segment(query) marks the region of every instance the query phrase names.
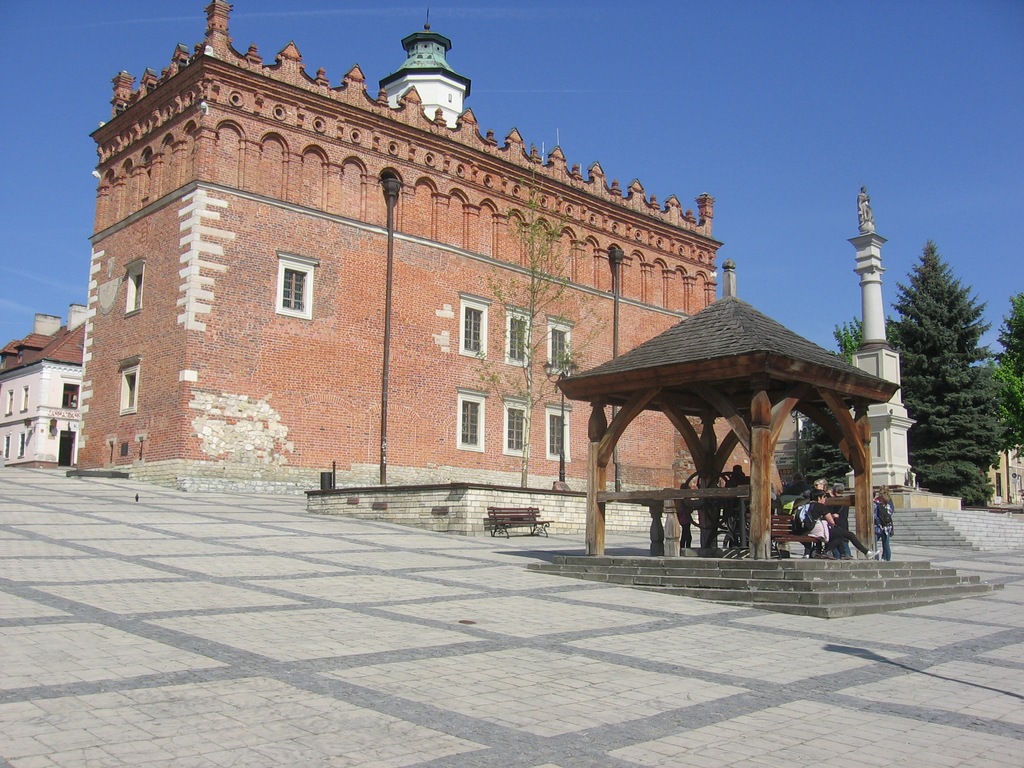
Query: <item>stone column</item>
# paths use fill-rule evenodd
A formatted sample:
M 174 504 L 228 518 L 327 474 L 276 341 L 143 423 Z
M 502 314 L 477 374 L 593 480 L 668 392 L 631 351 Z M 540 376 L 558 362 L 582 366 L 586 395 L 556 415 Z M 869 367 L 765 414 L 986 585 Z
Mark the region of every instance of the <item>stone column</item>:
M 862 188 L 858 203 L 861 234 L 849 240 L 857 252 L 855 273 L 860 276 L 862 308 L 862 344 L 852 359 L 855 366 L 866 372 L 897 384 L 900 383 L 900 355 L 888 345 L 885 330 L 885 312 L 882 291 L 882 274 L 881 247 L 887 240 L 875 232 L 874 220 L 866 190 Z M 910 471 L 906 434 L 915 421 L 908 416 L 898 389 L 888 403 L 871 405 L 867 411 L 871 426 L 871 449 L 872 479 L 878 485 L 903 486 Z

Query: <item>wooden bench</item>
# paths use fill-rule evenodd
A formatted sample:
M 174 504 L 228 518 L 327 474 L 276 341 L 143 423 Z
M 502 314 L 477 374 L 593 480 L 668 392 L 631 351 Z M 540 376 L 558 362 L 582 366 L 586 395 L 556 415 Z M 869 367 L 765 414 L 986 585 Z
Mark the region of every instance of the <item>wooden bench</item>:
M 777 556 L 782 557 L 778 544 L 795 542 L 806 544 L 820 544 L 824 542 L 823 538 L 802 534 L 794 534 L 791 529 L 793 514 L 771 514 L 771 550 Z
M 540 519 L 540 509 L 536 507 L 530 507 L 520 508 L 491 506 L 487 508 L 489 524 L 491 528 L 491 536 L 494 537 L 499 530 L 509 539 L 509 529 L 515 527 L 526 527 L 530 528 L 529 535 L 537 535 L 543 533 L 544 536 L 548 536 L 548 527 L 553 521 Z

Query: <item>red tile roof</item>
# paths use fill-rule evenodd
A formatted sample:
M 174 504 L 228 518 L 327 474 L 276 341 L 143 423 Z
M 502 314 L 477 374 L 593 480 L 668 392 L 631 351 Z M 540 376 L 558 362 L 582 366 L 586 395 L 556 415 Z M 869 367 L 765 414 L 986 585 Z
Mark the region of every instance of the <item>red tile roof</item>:
M 10 370 L 44 360 L 75 365 L 81 365 L 83 361 L 84 339 L 84 324 L 71 331 L 62 326 L 52 337 L 33 332 L 20 340 L 12 340 L 0 350 L 0 370 Z

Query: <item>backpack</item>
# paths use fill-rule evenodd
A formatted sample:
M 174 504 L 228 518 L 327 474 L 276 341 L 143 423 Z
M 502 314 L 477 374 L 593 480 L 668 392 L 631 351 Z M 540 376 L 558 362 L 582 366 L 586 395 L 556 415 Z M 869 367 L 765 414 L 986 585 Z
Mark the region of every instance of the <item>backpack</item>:
M 893 520 L 889 504 L 884 502 L 880 502 L 875 504 L 875 512 L 876 526 L 888 535 L 892 534 L 894 529 Z
M 795 503 L 791 527 L 792 533 L 798 535 L 805 535 L 813 529 L 816 522 L 810 515 L 811 503 L 806 501 Z

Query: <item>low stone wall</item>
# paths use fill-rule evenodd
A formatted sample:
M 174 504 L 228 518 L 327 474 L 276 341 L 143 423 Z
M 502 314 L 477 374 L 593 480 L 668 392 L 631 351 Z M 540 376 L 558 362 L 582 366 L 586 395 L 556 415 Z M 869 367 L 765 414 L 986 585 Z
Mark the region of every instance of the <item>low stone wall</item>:
M 287 467 L 266 468 L 248 464 L 220 462 L 201 462 L 185 460 L 170 460 L 154 462 L 136 462 L 129 466 L 116 466 L 111 469 L 127 471 L 132 479 L 189 492 L 262 493 L 299 495 L 311 488 L 319 488 L 319 472 L 311 469 Z
M 927 508 L 939 510 L 956 511 L 961 510 L 961 498 L 946 496 L 919 489 L 893 489 L 891 493 L 894 509 L 912 509 Z
M 549 531 L 563 535 L 585 535 L 585 493 L 569 491 L 560 492 L 466 483 L 412 486 L 374 486 L 307 492 L 307 511 L 312 514 L 335 515 L 393 523 L 432 531 L 471 536 L 489 535 L 487 520 L 487 506 L 540 507 L 542 519 L 553 521 Z M 606 507 L 606 532 L 649 533 L 651 519 L 646 507 L 640 505 L 612 503 Z

